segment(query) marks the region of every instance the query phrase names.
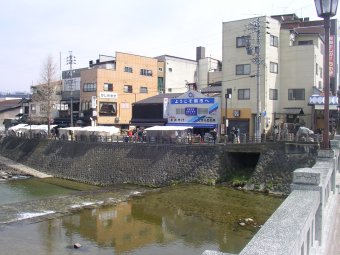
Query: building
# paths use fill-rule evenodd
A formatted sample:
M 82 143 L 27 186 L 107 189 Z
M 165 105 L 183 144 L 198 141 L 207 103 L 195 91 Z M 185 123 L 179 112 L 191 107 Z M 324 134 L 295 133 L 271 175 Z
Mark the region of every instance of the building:
M 138 127 L 149 127 L 159 125 L 166 125 L 168 121 L 167 109 L 166 106 L 169 99 L 175 98 L 183 94 L 181 93 L 163 93 L 158 95 L 144 99 L 132 104 L 132 114 L 131 125 Z
M 35 124 L 47 124 L 48 122 L 53 123 L 55 118 L 59 116 L 58 104 L 60 104 L 61 99 L 62 85 L 62 81 L 54 81 L 49 84 L 42 84 L 31 86 L 31 93 L 32 91 L 31 100 L 29 103 L 29 119 L 30 123 Z
M 125 53 L 117 52 L 115 57 L 102 56 L 94 63 L 90 60 L 90 67 L 80 71 L 81 82 L 80 87 L 80 111 L 83 116 L 89 116 L 93 121 L 95 125 L 113 125 L 125 128 L 129 127 L 132 114 L 132 104 L 138 101 L 158 94 L 157 86 L 158 84 L 158 59 Z
M 166 55 L 162 55 L 155 58 L 160 62 L 163 63 L 159 68 L 159 72 L 163 72 L 163 82 L 162 86 L 163 87 L 159 86 L 159 90 L 164 93 L 183 93 L 189 90 L 187 84 L 192 83 L 197 83 L 197 69 L 198 65 L 197 61 L 178 57 Z
M 282 20 L 266 16 L 223 23 L 223 55 L 222 86 L 221 91 L 222 95 L 222 115 L 226 124 L 230 127 L 237 126 L 241 132 L 253 137 L 257 132 L 274 134 L 285 123 L 290 123 L 294 132 L 301 124 L 312 129 L 313 123 L 312 108 L 309 104 L 309 97 L 313 95 L 316 88 L 323 88 L 322 74 L 323 68 L 324 41 L 320 28 L 307 27 L 282 25 Z
M 19 116 L 22 112 L 22 108 L 21 103 L 22 99 L 10 99 L 6 100 L 0 100 L 0 132 L 5 130 L 9 127 L 11 126 L 19 123 Z

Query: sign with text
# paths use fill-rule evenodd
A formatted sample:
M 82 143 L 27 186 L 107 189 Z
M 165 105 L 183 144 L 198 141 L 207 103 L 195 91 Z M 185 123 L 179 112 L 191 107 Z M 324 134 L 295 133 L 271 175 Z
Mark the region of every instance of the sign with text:
M 173 104 L 213 104 L 215 102 L 215 98 L 174 98 L 176 99 L 171 99 L 170 103 Z
M 190 116 L 196 116 L 197 114 L 197 108 L 195 107 L 186 107 L 185 110 L 185 115 Z
M 117 93 L 109 92 L 100 92 L 99 95 L 100 98 L 112 99 L 116 99 L 118 98 L 118 94 Z

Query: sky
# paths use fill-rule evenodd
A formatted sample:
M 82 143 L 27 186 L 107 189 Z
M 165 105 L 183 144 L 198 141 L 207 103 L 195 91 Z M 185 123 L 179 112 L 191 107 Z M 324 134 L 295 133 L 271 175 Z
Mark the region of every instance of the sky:
M 76 63 L 72 68 L 79 68 L 88 67 L 88 61 L 97 59 L 100 54 L 114 56 L 116 51 L 130 53 L 150 57 L 154 57 L 165 54 L 195 60 L 196 46 L 203 46 L 206 50 L 206 56 L 222 60 L 222 23 L 229 21 L 255 17 L 294 13 L 300 17 L 308 17 L 312 19 L 318 19 L 313 0 L 164 0 L 59 0 L 55 1 L 47 0 L 2 0 L 0 4 L 0 92 L 29 92 L 31 85 L 41 83 L 41 72 L 48 56 L 51 55 L 59 69 L 67 71 L 66 58 L 71 50 L 76 59 Z

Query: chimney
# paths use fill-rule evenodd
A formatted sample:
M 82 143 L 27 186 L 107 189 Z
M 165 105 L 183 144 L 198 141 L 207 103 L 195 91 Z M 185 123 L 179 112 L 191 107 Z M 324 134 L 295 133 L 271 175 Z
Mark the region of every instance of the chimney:
M 196 47 L 196 61 L 200 61 L 198 60 L 203 59 L 205 58 L 205 47 L 199 46 L 200 47 Z

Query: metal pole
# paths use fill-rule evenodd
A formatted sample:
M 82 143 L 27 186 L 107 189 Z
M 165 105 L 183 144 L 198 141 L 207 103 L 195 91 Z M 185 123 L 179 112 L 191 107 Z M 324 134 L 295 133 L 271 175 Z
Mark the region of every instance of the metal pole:
M 329 91 L 330 87 L 329 72 L 329 43 L 330 23 L 330 16 L 325 16 L 324 19 L 325 40 L 324 64 L 324 92 L 325 96 L 324 113 L 324 130 L 323 137 L 324 149 L 329 149 Z

